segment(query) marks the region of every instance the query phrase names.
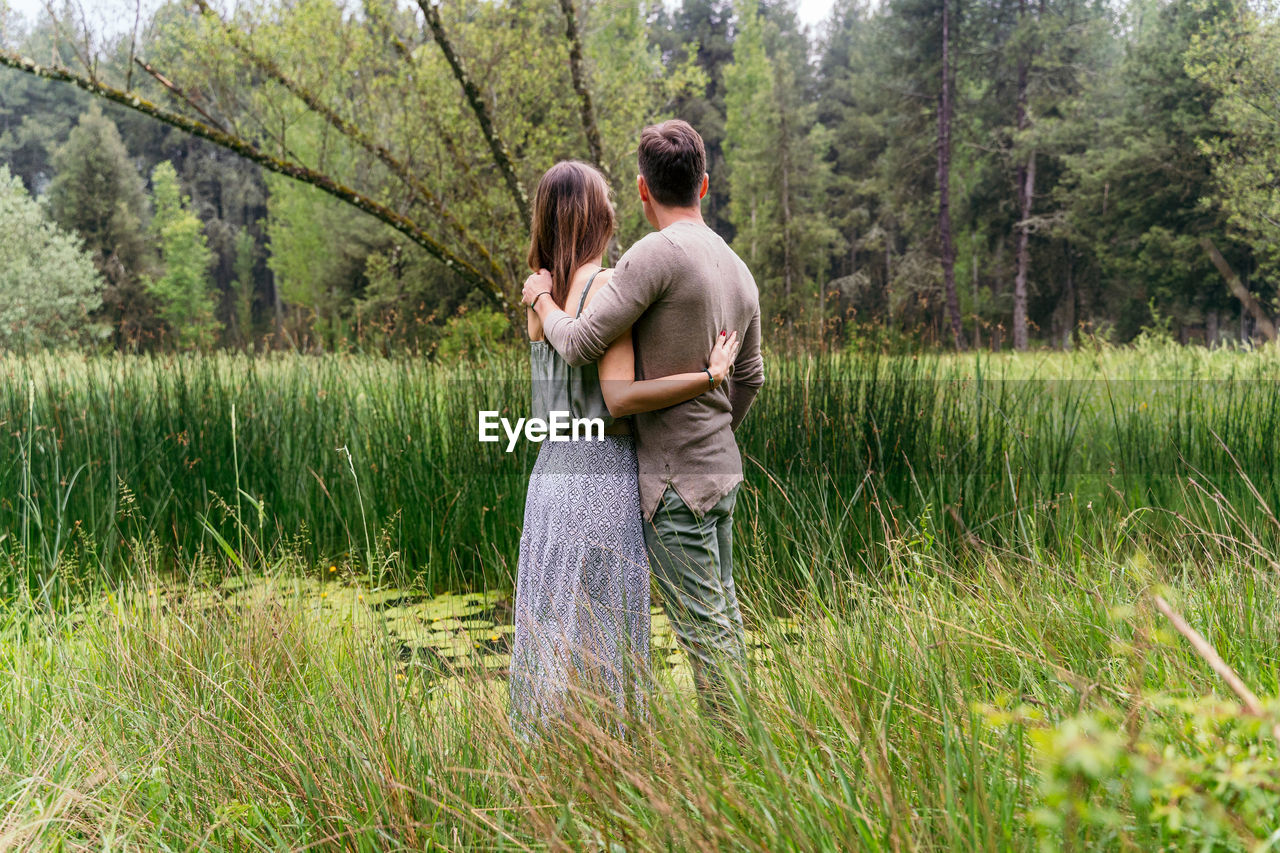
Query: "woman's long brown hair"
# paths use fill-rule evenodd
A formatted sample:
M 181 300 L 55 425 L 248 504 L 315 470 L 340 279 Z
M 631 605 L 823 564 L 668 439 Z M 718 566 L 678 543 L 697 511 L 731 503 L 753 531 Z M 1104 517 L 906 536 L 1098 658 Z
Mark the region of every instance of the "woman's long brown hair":
M 616 228 L 616 221 L 607 183 L 598 169 L 579 161 L 561 161 L 547 171 L 538 184 L 535 196 L 528 263 L 532 270 L 547 269 L 552 275 L 551 297 L 561 309 L 565 308 L 573 272 L 587 261 L 602 255 Z

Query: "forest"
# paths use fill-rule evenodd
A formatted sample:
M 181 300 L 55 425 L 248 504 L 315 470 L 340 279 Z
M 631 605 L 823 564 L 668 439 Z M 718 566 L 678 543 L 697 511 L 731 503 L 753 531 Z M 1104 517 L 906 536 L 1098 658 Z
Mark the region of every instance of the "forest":
M 1073 348 L 1086 336 L 1122 344 L 1143 333 L 1201 345 L 1274 339 L 1280 252 L 1280 24 L 1267 0 L 839 0 L 822 26 L 802 27 L 788 2 L 688 0 L 673 8 L 637 0 L 393 3 L 386 0 L 263 2 L 225 11 L 198 0 L 169 4 L 112 32 L 98 32 L 73 2 L 30 21 L 5 13 L 0 72 L 0 224 L 9 235 L 0 282 L 0 346 L 14 351 L 66 346 L 137 351 L 225 348 L 466 354 L 511 341 L 527 242 L 528 199 L 541 171 L 562 157 L 598 164 L 613 185 L 621 225 L 614 256 L 647 230 L 633 186 L 635 138 L 646 123 L 677 115 L 696 125 L 708 145 L 710 188 L 703 215 L 754 270 L 773 337 L 827 347 L 902 340 L 959 349 Z

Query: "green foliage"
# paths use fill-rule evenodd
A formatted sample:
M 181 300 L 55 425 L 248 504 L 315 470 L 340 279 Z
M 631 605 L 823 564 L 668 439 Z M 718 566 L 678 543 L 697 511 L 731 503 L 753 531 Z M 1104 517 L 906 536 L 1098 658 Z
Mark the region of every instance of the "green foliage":
M 18 177 L 10 174 L 7 167 L 0 165 L 0 349 L 25 350 L 97 342 L 110 331 L 89 318 L 101 305 L 103 283 L 89 256 L 80 248 L 79 241 L 47 220 L 39 205 L 27 193 Z
M 313 336 L 316 343 L 333 347 L 346 336 L 350 301 L 357 287 L 367 245 L 383 230 L 369 218 L 352 215 L 346 206 L 310 187 L 272 175 L 267 177 L 268 195 L 268 214 L 266 226 L 270 250 L 267 262 L 281 297 L 295 309 L 292 324 L 295 336 L 304 341 Z
M 234 277 L 230 290 L 232 296 L 234 333 L 241 347 L 249 346 L 253 340 L 253 313 L 255 290 L 255 278 L 254 273 L 257 260 L 257 245 L 252 235 L 244 228 L 236 232 L 235 245 Z
M 1210 87 L 1218 96 L 1214 103 L 1214 115 L 1221 123 L 1225 132 L 1200 138 L 1199 144 L 1213 164 L 1213 184 L 1203 202 L 1225 212 L 1233 231 L 1252 249 L 1263 264 L 1262 274 L 1271 283 L 1267 297 L 1276 298 L 1275 278 L 1280 272 L 1280 106 L 1275 95 L 1280 89 L 1280 28 L 1274 3 L 1262 2 L 1234 4 L 1228 16 L 1205 24 L 1201 32 L 1194 34 L 1186 58 L 1188 75 Z
M 1251 334 L 1201 241 L 1211 238 L 1248 287 L 1272 310 L 1276 305 L 1275 12 L 1267 0 L 982 0 L 950 4 L 955 113 L 952 129 L 951 218 L 964 335 L 983 348 L 1005 344 L 1022 233 L 1028 234 L 1027 305 L 1033 339 L 1067 348 L 1104 330 L 1120 342 L 1139 335 L 1154 305 L 1178 340 L 1219 341 Z M 134 116 L 118 118 L 131 151 L 147 168 L 166 159 L 177 167 L 213 255 L 227 344 L 244 344 L 244 305 L 272 306 L 279 342 L 305 349 L 428 347 L 443 319 L 481 302 L 512 315 L 528 225 L 453 70 L 417 10 L 388 1 L 308 0 L 236 9 L 225 25 L 168 5 L 156 13 L 137 48 L 104 50 L 96 74 L 168 104 L 169 91 L 129 61 L 144 54 L 185 92 L 200 93 L 202 110 L 254 135 L 254 144 L 393 209 L 439 244 L 436 254 L 330 196 L 272 177 L 269 203 L 257 167 L 235 167 L 208 147 Z M 938 232 L 937 95 L 941 72 L 941 0 L 840 1 L 815 35 L 787 4 L 686 0 L 668 10 L 639 0 L 592 0 L 575 4 L 605 166 L 614 179 L 622 250 L 647 229 L 631 186 L 638 129 L 672 114 L 689 119 L 705 136 L 711 178 L 706 220 L 744 254 L 761 282 L 767 311 L 787 334 L 892 325 L 889 335 L 928 343 L 940 340 L 944 318 Z M 526 194 L 551 162 L 589 155 L 560 0 L 457 2 L 440 6 L 444 32 Z M 134 191 L 113 191 L 123 199 L 125 229 L 70 221 L 75 211 L 90 211 L 112 192 L 79 189 L 71 203 L 52 205 L 89 176 L 66 174 L 51 193 L 52 208 L 63 226 L 85 235 L 110 286 L 105 297 L 119 347 L 146 344 L 158 331 L 139 282 L 152 266 L 148 247 L 126 245 L 148 218 Z M 61 139 L 78 94 L 24 77 L 0 96 L 0 151 L 37 191 L 51 171 L 38 149 Z M 76 63 L 65 37 L 74 19 L 36 29 L 21 50 Z M 266 221 L 251 295 L 236 272 L 237 235 Z M 1020 187 L 1029 165 L 1036 166 L 1024 219 Z
M 1144 323 L 1150 299 L 1179 324 L 1202 323 L 1206 312 L 1237 309 L 1200 241 L 1210 235 L 1237 266 L 1243 256 L 1225 235 L 1225 216 L 1200 202 L 1212 189 L 1211 163 L 1197 141 L 1217 136 L 1224 129 L 1214 113 L 1215 92 L 1187 74 L 1185 66 L 1192 42 L 1202 27 L 1216 27 L 1229 4 L 1185 1 L 1156 5 L 1140 0 L 1129 7 L 1135 30 L 1131 47 L 1115 69 L 1084 94 L 1073 117 L 1077 131 L 1083 133 L 1085 116 L 1096 116 L 1097 125 L 1077 152 L 1065 156 L 1066 174 L 1056 191 L 1063 207 L 1068 233 L 1091 254 L 1106 279 L 1125 286 L 1106 289 L 1100 294 L 1105 306 L 1102 312 L 1114 319 L 1123 338 L 1133 336 Z
M 733 246 L 755 272 L 765 314 L 795 319 L 802 314 L 804 296 L 821 297 L 825 292 L 826 262 L 838 237 L 821 206 L 831 172 L 826 161 L 831 135 L 815 121 L 816 106 L 805 102 L 804 91 L 808 70 L 806 57 L 787 43 L 777 25 L 761 16 L 753 3 L 739 5 L 739 26 L 734 45 L 734 62 L 724 69 L 726 117 L 724 151 L 730 182 L 730 218 L 736 231 Z M 772 57 L 766 48 L 772 42 Z
M 57 87 L 12 69 L 0 69 L 0 162 L 6 163 L 13 174 L 20 177 L 31 192 L 39 193 L 48 184 L 54 173 L 50 154 L 63 141 L 86 106 L 87 96 L 68 87 Z
M 443 332 L 437 343 L 435 353 L 437 358 L 447 363 L 453 363 L 458 361 L 483 362 L 511 352 L 510 342 L 513 338 L 510 322 L 505 315 L 488 308 L 480 308 L 461 312 L 447 321 Z
M 1187 698 L 1158 694 L 1140 697 L 1129 719 L 1119 708 L 1069 717 L 1053 726 L 1032 730 L 1044 804 L 1033 816 L 1042 833 L 1042 850 L 1068 849 L 1063 837 L 1115 838 L 1141 849 L 1267 850 L 1274 842 L 1280 806 L 1274 795 L 1280 783 L 1274 734 L 1275 716 L 1259 717 L 1244 712 L 1238 704 L 1211 696 Z
M 170 162 L 164 161 L 155 168 L 152 177 L 154 208 L 153 230 L 159 241 L 164 269 L 163 275 L 147 282 L 147 288 L 159 304 L 159 312 L 168 325 L 177 345 L 182 348 L 209 348 L 220 326 L 214 316 L 214 300 L 210 290 L 208 271 L 212 255 L 207 246 L 201 221 L 188 210 L 189 199 L 182 196 L 176 172 Z
M 107 283 L 104 293 L 104 315 L 113 326 L 116 346 L 133 348 L 154 343 L 159 331 L 154 305 L 141 282 L 154 270 L 155 258 L 146 230 L 147 202 L 144 183 L 133 164 L 113 122 L 103 114 L 95 101 L 53 156 L 55 174 L 45 198 L 50 214 L 62 229 L 79 234 Z
M 733 60 L 734 22 L 735 9 L 728 0 L 685 0 L 672 8 L 662 7 L 652 36 L 665 57 L 668 77 L 689 76 L 692 84 L 678 92 L 672 102 L 674 114 L 692 124 L 703 137 L 708 157 L 709 189 L 703 204 L 704 216 L 709 225 L 728 240 L 733 238 L 733 225 L 729 218 L 729 179 L 724 157 L 725 117 L 725 92 L 723 71 Z

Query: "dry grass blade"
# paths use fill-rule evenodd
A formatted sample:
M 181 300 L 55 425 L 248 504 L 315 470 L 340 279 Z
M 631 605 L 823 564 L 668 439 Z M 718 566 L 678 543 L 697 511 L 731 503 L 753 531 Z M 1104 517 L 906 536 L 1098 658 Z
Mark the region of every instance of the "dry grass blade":
M 1155 606 L 1171 623 L 1174 627 L 1190 644 L 1196 652 L 1230 688 L 1241 701 L 1247 711 L 1254 716 L 1265 717 L 1265 712 L 1260 700 L 1225 660 L 1221 657 L 1210 643 L 1175 610 L 1171 606 L 1163 597 L 1157 594 L 1154 598 Z M 1280 741 L 1280 723 L 1276 723 L 1271 730 L 1276 739 Z

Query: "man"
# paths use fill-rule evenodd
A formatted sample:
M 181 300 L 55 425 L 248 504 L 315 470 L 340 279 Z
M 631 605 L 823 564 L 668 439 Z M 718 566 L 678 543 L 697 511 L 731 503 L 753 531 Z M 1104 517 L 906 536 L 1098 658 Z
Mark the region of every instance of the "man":
M 687 122 L 674 120 L 644 129 L 639 145 L 637 186 L 647 219 L 657 231 L 642 238 L 622 257 L 613 276 L 576 320 L 557 308 L 552 299 L 537 299 L 546 289 L 545 279 L 535 274 L 526 282 L 522 298 L 539 313 L 547 341 L 573 366 L 597 361 L 615 338 L 632 328 L 637 380 L 705 369 L 707 355 L 721 334 L 738 330 L 742 342 L 730 378 L 717 387 L 708 373 L 708 391 L 685 403 L 635 417 L 641 499 L 650 562 L 674 631 L 690 655 L 700 697 L 711 710 L 724 707 L 725 665 L 737 665 L 745 656 L 741 616 L 732 573 L 732 514 L 742 475 L 741 458 L 733 435 L 764 381 L 758 291 L 748 267 L 703 220 L 699 204 L 709 188 L 703 139 Z

